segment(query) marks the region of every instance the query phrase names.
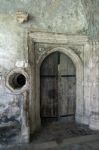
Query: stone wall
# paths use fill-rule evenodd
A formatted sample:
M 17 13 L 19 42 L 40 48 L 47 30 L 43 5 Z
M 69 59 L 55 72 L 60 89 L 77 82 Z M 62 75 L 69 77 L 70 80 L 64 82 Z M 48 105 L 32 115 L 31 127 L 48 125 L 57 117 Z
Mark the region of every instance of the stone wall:
M 0 122 L 0 126 L 5 127 L 11 123 L 16 125 L 16 126 L 20 127 L 21 139 L 19 142 L 26 141 L 22 138 L 29 133 L 28 129 L 28 125 L 26 117 L 31 121 L 29 121 L 31 128 L 31 133 L 34 123 L 32 117 L 35 115 L 31 113 L 32 108 L 27 110 L 31 115 L 23 114 L 26 112 L 23 106 L 23 100 L 27 106 L 27 99 L 31 106 L 30 87 L 24 90 L 19 90 L 19 92 L 13 91 L 7 86 L 6 81 L 7 83 L 7 78 L 11 71 L 16 70 L 21 68 L 25 72 L 29 75 L 29 79 L 31 79 L 31 71 L 30 67 L 32 62 L 29 61 L 30 57 L 28 49 L 28 33 L 35 31 L 48 32 L 53 32 L 58 33 L 80 35 L 87 35 L 90 41 L 86 45 L 86 50 L 84 51 L 80 49 L 77 53 L 83 58 L 84 70 L 84 97 L 86 104 L 84 105 L 85 109 L 86 118 L 88 118 L 91 114 L 94 119 L 97 115 L 96 120 L 98 120 L 98 106 L 97 108 L 97 112 L 93 103 L 99 105 L 98 96 L 99 96 L 98 91 L 99 86 L 98 85 L 98 75 L 99 71 L 98 62 L 98 40 L 97 40 L 99 33 L 99 26 L 98 28 L 99 21 L 98 17 L 99 13 L 98 11 L 99 1 L 97 0 L 19 0 L 21 1 L 15 0 L 0 0 L 0 60 L 0 115 L 1 117 Z M 22 130 L 24 126 L 26 130 Z M 86 121 L 88 125 L 88 119 L 86 120 Z M 28 141 L 28 137 L 26 137 L 27 142 Z M 93 102 L 96 100 L 96 103 Z M 93 122 L 93 119 L 90 120 Z

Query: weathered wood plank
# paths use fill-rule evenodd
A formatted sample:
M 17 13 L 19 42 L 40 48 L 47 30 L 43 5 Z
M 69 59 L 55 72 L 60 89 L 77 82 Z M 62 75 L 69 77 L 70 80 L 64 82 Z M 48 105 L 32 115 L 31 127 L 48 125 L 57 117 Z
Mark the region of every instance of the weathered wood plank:
M 41 117 L 58 117 L 71 115 L 75 116 L 75 110 L 76 92 L 76 72 L 75 67 L 72 61 L 65 55 L 61 53 L 57 52 L 56 52 L 54 53 L 53 53 L 46 58 L 42 64 L 41 69 Z
M 43 62 L 41 68 L 41 75 L 57 75 L 58 73 L 57 67 L 58 61 L 57 56 L 57 52 L 53 53 L 46 58 Z
M 57 67 L 58 60 L 57 57 L 57 53 L 54 53 L 52 54 L 46 58 L 41 67 L 41 116 L 44 117 L 53 117 L 58 116 L 58 91 L 57 86 L 58 88 L 57 84 L 58 84 L 57 80 L 57 76 L 58 72 Z
M 60 116 L 62 116 L 67 115 L 67 116 L 71 114 L 74 115 L 75 115 L 75 109 L 76 93 L 76 88 L 74 87 L 76 87 L 75 83 L 76 85 L 76 80 L 75 75 L 76 75 L 75 71 L 75 67 L 73 63 L 66 55 L 62 54 L 60 56 L 59 72 L 58 88 L 59 92 L 58 91 L 59 97 L 58 95 L 60 105 L 58 106 L 60 106 L 59 111 L 60 109 Z M 67 76 L 69 77 L 66 77 Z

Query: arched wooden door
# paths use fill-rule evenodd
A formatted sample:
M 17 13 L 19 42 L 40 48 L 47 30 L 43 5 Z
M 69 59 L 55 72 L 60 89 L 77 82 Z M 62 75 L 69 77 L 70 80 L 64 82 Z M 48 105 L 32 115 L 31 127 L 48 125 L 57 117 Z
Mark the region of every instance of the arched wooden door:
M 41 65 L 40 72 L 40 91 L 41 109 L 41 118 L 59 118 L 64 117 L 68 119 L 74 119 L 75 115 L 75 110 L 76 92 L 76 72 L 75 67 L 72 61 L 69 57 L 62 53 L 58 52 L 54 52 L 47 57 L 45 59 Z

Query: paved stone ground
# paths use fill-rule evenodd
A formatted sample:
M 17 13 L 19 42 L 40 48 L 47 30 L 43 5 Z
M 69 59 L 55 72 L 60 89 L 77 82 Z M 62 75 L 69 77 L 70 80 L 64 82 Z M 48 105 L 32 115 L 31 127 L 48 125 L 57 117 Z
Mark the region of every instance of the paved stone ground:
M 5 147 L 1 147 L 0 150 L 99 150 L 99 134 L 95 135 L 94 135 L 79 137 L 75 138 L 65 139 L 61 144 L 57 144 L 57 143 L 53 141 L 54 142 L 50 142 L 39 144 L 32 144 L 34 143 L 29 144 L 13 145 L 14 146 L 10 145 L 9 145 Z
M 99 132 L 99 131 L 94 131 L 90 130 L 88 127 L 88 126 L 77 124 L 75 122 L 65 123 L 67 122 L 63 122 L 53 121 L 55 122 L 45 124 L 39 131 L 39 132 L 34 134 L 32 137 L 32 143 L 40 143 L 44 142 L 53 141 L 53 140 L 57 142 L 57 143 L 61 143 L 63 140 L 68 138 L 80 136 L 91 135 L 96 134 L 98 132 Z
M 67 145 L 60 147 L 60 146 L 56 148 L 52 149 L 54 148 L 50 149 L 47 150 L 99 150 L 99 140 L 95 141 L 93 141 L 86 143 L 86 142 L 82 144 L 75 144 Z
M 88 128 L 88 127 L 75 124 L 69 124 L 66 126 L 67 125 L 63 123 L 61 124 L 57 123 L 57 125 L 55 122 L 47 126 L 37 134 L 34 136 L 34 139 L 31 140 L 31 143 L 27 144 L 17 144 L 13 145 L 9 144 L 3 145 L 1 143 L 0 147 L 0 150 L 99 150 L 99 132 L 93 131 L 89 129 Z M 45 135 L 43 130 L 47 130 L 45 133 Z M 52 131 L 54 131 L 54 134 L 52 134 Z M 35 137 L 36 135 L 37 137 L 37 139 L 35 139 Z M 47 134 L 50 133 L 50 136 Z M 66 132 L 69 131 L 71 132 Z M 68 133 L 67 135 L 65 134 Z M 44 138 L 43 140 L 41 139 Z M 64 135 L 63 133 L 64 131 Z M 60 134 L 61 132 L 61 136 Z M 46 139 L 47 137 L 47 141 Z

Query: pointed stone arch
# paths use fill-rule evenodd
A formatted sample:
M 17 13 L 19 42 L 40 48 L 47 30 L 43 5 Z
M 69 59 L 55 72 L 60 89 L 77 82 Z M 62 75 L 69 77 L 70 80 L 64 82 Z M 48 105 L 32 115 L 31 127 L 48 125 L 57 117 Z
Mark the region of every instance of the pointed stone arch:
M 46 52 L 43 52 L 39 57 L 37 61 L 36 74 L 37 79 L 36 82 L 37 87 L 36 88 L 36 93 L 38 93 L 36 99 L 37 97 L 37 100 L 39 105 L 38 109 L 39 107 L 39 115 L 40 113 L 40 67 L 42 63 L 46 57 L 54 52 L 60 52 L 66 55 L 71 59 L 75 66 L 76 70 L 76 111 L 75 118 L 77 122 L 82 123 L 83 121 L 84 108 L 83 105 L 84 107 L 83 94 L 83 64 L 81 60 L 77 54 L 72 50 L 69 48 L 58 47 L 51 49 Z
M 80 47 L 81 49 L 81 54 L 84 54 L 84 50 L 88 48 L 89 46 L 87 48 L 88 41 L 88 37 L 83 35 L 68 35 L 56 33 L 35 32 L 30 32 L 29 35 L 28 39 L 29 41 L 29 60 L 31 68 L 31 80 L 30 105 L 30 126 L 32 134 L 41 124 L 40 123 L 40 66 L 45 58 L 52 53 L 56 51 L 58 51 L 65 54 L 66 55 L 71 59 L 75 66 L 76 70 L 76 76 L 77 80 L 76 81 L 76 115 L 75 117 L 77 122 L 85 124 L 88 124 L 88 119 L 86 118 L 85 111 L 85 107 L 86 103 L 84 99 L 84 66 L 83 57 L 84 55 L 80 57 L 78 53 Z M 77 48 L 77 52 L 76 54 L 76 49 L 74 48 Z

